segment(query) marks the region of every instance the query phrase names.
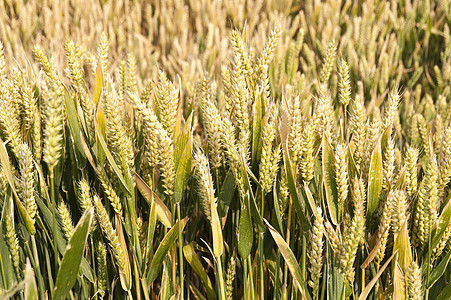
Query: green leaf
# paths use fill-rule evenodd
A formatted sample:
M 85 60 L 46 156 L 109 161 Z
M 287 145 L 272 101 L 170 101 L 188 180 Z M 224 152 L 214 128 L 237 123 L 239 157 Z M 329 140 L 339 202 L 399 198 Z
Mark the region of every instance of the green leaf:
M 418 78 L 419 80 L 421 78 L 424 71 L 424 67 L 420 65 L 416 69 L 415 67 L 415 72 L 410 77 L 409 81 L 407 83 L 407 87 L 412 88 L 413 88 L 416 82 L 418 82 Z M 415 76 L 412 76 L 414 75 L 415 73 Z
M 161 200 L 145 182 L 138 174 L 135 174 L 135 179 L 136 185 L 143 196 L 150 206 L 153 202 L 155 200 L 158 219 L 162 222 L 165 227 L 170 228 L 172 227 L 172 215 L 167 207 Z
M 282 217 L 280 210 L 279 200 L 279 196 L 276 189 L 276 183 L 274 183 L 273 190 L 273 198 L 274 212 L 277 222 L 277 229 L 281 232 L 283 232 Z
M 30 300 L 37 300 L 38 298 L 38 294 L 37 287 L 33 270 L 30 263 L 29 258 L 27 258 L 25 270 L 25 277 L 24 279 L 25 287 L 24 289 L 25 299 Z
M 151 262 L 149 272 L 147 276 L 149 286 L 156 279 L 159 273 L 162 263 L 168 252 L 170 248 L 178 237 L 179 230 L 178 221 L 169 231 L 165 236 L 161 242 Z M 183 230 L 188 220 L 188 217 L 181 220 L 181 229 Z
M 251 251 L 252 246 L 253 242 L 253 230 L 250 216 L 249 211 L 247 207 L 242 206 L 240 214 L 239 226 L 238 243 L 238 251 L 240 255 L 243 259 L 247 259 Z
M 252 192 L 253 191 L 250 191 L 248 196 L 249 198 L 246 202 L 250 210 L 251 215 L 253 220 L 255 221 L 258 226 L 259 231 L 260 230 L 264 230 L 264 225 L 262 216 L 258 209 L 254 195 Z
M 192 241 L 192 243 L 184 246 L 183 249 L 184 256 L 187 261 L 201 280 L 203 285 L 205 288 L 207 293 L 208 299 L 216 299 L 215 291 L 211 282 L 203 266 L 196 253 Z
M 259 227 L 262 229 L 264 228 L 264 225 L 262 217 L 257 207 L 257 206 L 250 181 L 249 176 L 253 178 L 255 178 L 251 171 L 248 167 L 243 156 L 243 155 L 240 156 L 241 162 L 241 168 L 241 172 L 245 187 L 248 193 L 247 197 L 244 203 L 249 210 L 252 217 Z
M 232 170 L 229 170 L 225 178 L 221 187 L 221 191 L 219 195 L 219 200 L 218 204 L 221 206 L 221 210 L 222 215 L 218 216 L 221 218 L 225 217 L 232 201 L 235 193 L 235 178 Z
M 78 169 L 82 169 L 86 164 L 86 156 L 82 146 L 81 137 L 81 128 L 77 114 L 77 110 L 73 100 L 70 96 L 66 88 L 64 88 L 65 94 L 64 92 L 65 98 L 64 96 L 65 103 L 66 113 L 68 117 L 69 125 L 71 133 L 75 146 L 75 152 L 77 160 L 77 165 Z
M 130 190 L 129 186 L 123 177 L 121 172 L 114 159 L 106 144 L 103 136 L 101 132 L 100 131 L 99 124 L 96 122 L 94 122 L 95 126 L 95 130 L 97 138 L 109 162 L 115 173 L 119 179 L 120 182 L 125 189 L 128 193 L 131 193 L 131 188 Z M 98 166 L 101 167 L 103 166 Z
M 266 262 L 268 267 L 268 271 L 270 279 L 274 287 L 274 294 L 276 297 L 277 300 L 280 294 L 280 289 L 283 284 L 283 271 L 282 267 L 280 263 L 280 257 L 281 255 L 279 251 L 271 251 L 269 255 L 269 256 L 266 257 Z
M 332 249 L 328 242 L 327 247 L 327 258 L 325 262 L 327 269 L 327 294 L 326 299 L 335 299 L 340 300 L 345 299 L 345 281 L 343 272 L 341 270 L 339 261 L 334 254 Z
M 322 148 L 323 151 L 322 156 L 322 167 L 324 178 L 325 197 L 329 213 L 333 224 L 336 225 L 340 223 L 339 208 L 338 201 L 338 197 L 337 186 L 335 178 L 335 160 L 333 151 L 325 135 L 323 135 Z
M 174 203 L 179 203 L 181 200 L 189 179 L 191 171 L 192 147 L 192 143 L 191 124 L 190 117 L 186 123 L 183 131 L 177 140 L 174 151 L 174 155 L 176 171 L 175 185 L 174 196 Z
M 451 220 L 451 201 L 448 201 L 443 209 L 443 210 L 439 218 L 439 221 L 437 226 L 434 230 L 433 235 L 432 234 L 433 238 L 431 249 L 435 249 L 438 245 L 443 235 L 448 227 Z M 429 247 L 425 247 L 426 249 Z
M 36 201 L 38 205 L 40 213 L 40 215 L 44 223 L 48 228 L 52 228 L 53 224 L 53 216 L 51 211 L 44 203 L 40 197 L 36 197 Z M 66 245 L 65 240 L 61 231 L 61 227 L 56 225 L 56 229 L 54 233 L 53 232 L 57 247 L 60 253 L 63 253 L 65 249 Z
M 318 216 L 318 211 L 317 207 L 315 203 L 315 201 L 311 192 L 309 188 L 305 182 L 304 185 L 304 191 L 308 202 L 310 207 L 312 208 L 313 213 L 315 217 Z
M 451 284 L 447 284 L 445 288 L 442 291 L 437 297 L 436 300 L 447 300 L 451 299 Z
M 291 197 L 295 208 L 300 220 L 302 226 L 301 227 L 304 231 L 308 231 L 311 227 L 311 225 L 304 212 L 302 208 L 300 199 L 297 191 L 296 184 L 294 176 L 290 157 L 289 156 L 287 147 L 286 142 L 283 146 L 284 165 L 288 181 L 288 185 Z
M 265 222 L 271 234 L 287 264 L 289 270 L 297 287 L 306 299 L 311 300 L 309 292 L 305 282 L 303 278 L 302 272 L 298 263 L 292 251 L 288 245 L 282 237 L 269 223 L 265 218 Z
M 151 205 L 151 208 L 149 214 L 149 218 L 147 232 L 147 240 L 146 245 L 144 262 L 145 266 L 145 274 L 147 271 L 148 263 L 147 263 L 151 253 L 151 249 L 153 242 L 156 226 L 157 218 L 156 207 L 156 203 L 154 200 Z
M 37 197 L 36 199 L 42 219 L 48 228 L 52 228 L 53 220 L 52 212 L 50 210 L 44 203 L 40 197 Z M 94 283 L 94 278 L 93 271 L 87 261 L 85 257 L 83 257 L 81 263 L 81 273 L 92 283 Z M 56 226 L 55 236 L 57 247 L 60 253 L 64 252 L 66 247 L 66 243 L 61 230 L 60 226 Z M 39 168 L 37 173 L 40 174 Z M 42 185 L 42 180 L 41 183 Z
M 177 168 L 184 154 L 186 146 L 187 146 L 190 139 L 192 139 L 192 128 L 191 123 L 192 115 L 190 115 L 188 119 L 185 123 L 183 130 L 179 135 L 176 140 L 174 147 L 174 159 L 175 167 Z
M 432 270 L 429 275 L 429 283 L 427 287 L 425 288 L 430 289 L 433 285 L 433 284 L 439 280 L 440 278 L 445 272 L 449 263 L 451 256 L 451 249 L 442 259 L 440 263 L 435 267 Z M 428 268 L 424 268 L 425 271 Z
M 74 285 L 77 278 L 80 265 L 92 222 L 93 214 L 93 208 L 87 210 L 78 223 L 76 227 L 73 235 L 67 245 L 58 273 L 55 285 L 54 294 L 54 299 L 65 299 L 67 295 Z
M 371 158 L 368 180 L 368 192 L 367 215 L 367 220 L 371 221 L 374 217 L 379 205 L 379 201 L 382 189 L 383 172 L 382 165 L 381 143 L 380 139 L 375 146 L 372 153 Z
M 12 262 L 9 249 L 7 244 L 6 235 L 6 215 L 14 216 L 11 197 L 11 193 L 8 189 L 5 194 L 5 197 L 2 210 L 2 215 L 0 223 L 1 236 L 0 241 L 0 272 L 1 270 L 0 282 L 2 283 L 1 288 L 6 289 L 10 287 L 17 279 Z
M 161 285 L 160 296 L 160 300 L 168 300 L 173 295 L 172 280 L 171 275 L 170 277 L 171 271 L 171 264 L 168 256 L 163 265 L 163 273 L 161 277 Z
M 14 196 L 15 204 L 16 208 L 17 208 L 22 219 L 28 232 L 32 235 L 36 234 L 36 230 L 32 220 L 26 211 L 25 208 L 20 201 L 16 192 L 14 182 L 14 176 L 12 173 L 11 167 L 8 154 L 4 143 L 2 139 L 0 139 L 0 158 L 2 165 L 4 173 L 5 174 Z

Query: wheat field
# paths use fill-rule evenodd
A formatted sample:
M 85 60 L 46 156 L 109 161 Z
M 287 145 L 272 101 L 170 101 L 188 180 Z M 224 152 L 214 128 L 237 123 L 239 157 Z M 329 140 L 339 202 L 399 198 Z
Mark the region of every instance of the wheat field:
M 361 299 L 451 299 L 451 2 L 447 0 L 302 0 L 183 0 L 93 0 L 0 0 L 0 299 L 282 299 Z

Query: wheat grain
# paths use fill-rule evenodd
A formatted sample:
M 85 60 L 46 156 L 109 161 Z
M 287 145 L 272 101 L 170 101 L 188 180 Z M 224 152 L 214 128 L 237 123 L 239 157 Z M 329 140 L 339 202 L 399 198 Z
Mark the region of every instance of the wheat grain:
M 65 238 L 69 241 L 71 238 L 75 230 L 73 225 L 71 216 L 70 211 L 66 205 L 63 201 L 61 201 L 58 206 L 58 214 L 60 219 L 61 227 L 64 233 Z
M 16 274 L 20 277 L 21 276 L 20 259 L 19 249 L 20 249 L 19 245 L 19 241 L 16 233 L 14 227 L 11 217 L 7 214 L 6 215 L 5 223 L 6 231 L 6 240 L 10 253 L 12 262 L 15 269 Z
M 350 103 L 351 97 L 351 90 L 350 73 L 349 66 L 345 60 L 344 59 L 340 59 L 338 65 L 338 71 L 339 79 L 338 83 L 339 93 L 339 101 L 342 105 L 346 106 Z
M 409 267 L 406 273 L 407 288 L 408 299 L 417 300 L 423 299 L 423 291 L 421 275 L 420 269 L 415 261 L 413 261 Z
M 234 289 L 233 284 L 235 279 L 236 269 L 236 259 L 232 256 L 230 259 L 227 270 L 226 277 L 226 292 L 227 300 L 231 300 L 234 299 L 233 296 L 233 291 Z
M 336 58 L 337 52 L 336 54 L 337 48 L 337 46 L 335 41 L 334 40 L 330 42 L 328 46 L 326 55 L 322 66 L 320 78 L 320 83 L 323 84 L 327 83 L 330 77 L 335 64 Z
M 323 241 L 324 229 L 322 213 L 320 206 L 317 209 L 317 215 L 313 227 L 311 234 L 311 248 L 309 249 L 310 265 L 309 269 L 311 277 L 309 284 L 313 290 L 313 295 L 317 295 L 319 287 L 319 280 L 321 275 L 321 271 L 323 264 Z
M 335 150 L 335 175 L 337 184 L 338 196 L 338 201 L 341 211 L 348 195 L 348 171 L 346 155 L 346 148 L 342 143 L 338 143 Z
M 346 280 L 351 284 L 354 280 L 354 276 L 355 272 L 353 266 L 358 247 L 363 238 L 365 229 L 365 219 L 364 210 L 365 194 L 362 179 L 354 179 L 353 182 L 352 198 L 354 205 L 354 216 L 350 224 L 346 227 L 344 232 L 343 247 L 344 251 L 343 256 L 340 261 L 345 274 Z
M 115 259 L 119 267 L 124 271 L 126 267 L 125 262 L 125 257 L 116 232 L 111 223 L 107 212 L 105 208 L 102 204 L 99 197 L 96 195 L 94 195 L 93 200 L 93 205 L 95 209 L 97 221 L 110 244 L 111 249 L 113 253 Z

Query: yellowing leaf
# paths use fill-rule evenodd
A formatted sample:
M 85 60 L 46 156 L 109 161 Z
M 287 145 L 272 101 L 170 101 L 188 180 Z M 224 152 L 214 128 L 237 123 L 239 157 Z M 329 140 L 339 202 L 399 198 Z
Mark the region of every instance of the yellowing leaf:
M 412 261 L 412 252 L 407 225 L 406 221 L 402 226 L 400 231 L 395 235 L 395 239 L 393 247 L 393 252 L 398 251 L 398 257 L 397 261 L 405 273 Z
M 287 264 L 289 270 L 293 277 L 293 279 L 297 287 L 305 299 L 311 300 L 306 284 L 303 278 L 302 272 L 298 263 L 293 253 L 283 238 L 269 223 L 265 218 L 265 222 L 269 229 L 271 234 Z
M 148 280 L 148 284 L 151 284 L 157 277 L 164 259 L 166 256 L 170 248 L 178 237 L 179 229 L 178 223 L 176 223 L 169 231 L 165 236 L 159 245 L 152 260 L 147 278 Z M 181 229 L 183 230 L 188 220 L 188 217 L 181 220 Z
M 30 300 L 38 300 L 38 295 L 37 286 L 36 284 L 34 272 L 31 266 L 31 264 L 29 258 L 27 258 L 25 270 L 25 277 L 24 281 L 25 285 L 24 291 L 25 299 Z
M 368 283 L 360 295 L 358 299 L 359 300 L 366 300 L 370 292 L 376 283 L 379 278 L 385 270 L 388 265 L 393 258 L 396 253 L 393 253 L 392 255 L 385 263 L 380 269 L 373 279 Z
M 119 267 L 119 272 L 121 285 L 122 287 L 125 291 L 129 291 L 131 289 L 132 285 L 131 270 L 129 257 L 128 253 L 127 246 L 122 228 L 122 222 L 120 216 L 116 214 L 115 217 L 115 222 L 117 235 L 123 252 L 124 253 L 125 263 L 125 270 Z
M 138 174 L 135 174 L 135 179 L 136 185 L 143 196 L 150 206 L 155 200 L 156 206 L 156 210 L 158 218 L 163 224 L 165 227 L 170 228 L 172 227 L 172 215 L 167 207 L 152 190 Z
M 220 257 L 223 253 L 223 239 L 221 223 L 219 218 L 215 201 L 210 201 L 211 223 L 212 228 L 213 244 L 213 250 L 214 256 L 218 259 L 220 259 Z M 212 194 L 210 199 L 214 199 L 214 194 L 213 196 Z
M 334 154 L 330 145 L 325 135 L 323 135 L 322 146 L 323 151 L 322 156 L 322 164 L 324 180 L 325 196 L 328 209 L 332 222 L 336 225 L 341 221 L 340 219 L 338 205 L 338 195 L 337 186 L 335 178 L 335 168 L 334 170 L 335 161 Z
M 196 253 L 192 242 L 189 244 L 184 246 L 183 249 L 184 256 L 187 261 L 202 281 L 202 284 L 205 288 L 207 293 L 208 299 L 216 299 L 216 295 L 212 284 L 203 266 Z
M 406 286 L 405 277 L 401 268 L 401 267 L 397 261 L 396 260 L 393 276 L 393 300 L 405 300 L 406 298 Z
M 99 102 L 100 97 L 103 87 L 104 82 L 103 75 L 101 58 L 98 59 L 95 77 L 94 96 L 94 101 L 97 106 L 98 100 Z
M 377 211 L 379 204 L 379 199 L 381 194 L 382 188 L 383 172 L 382 165 L 382 161 L 381 144 L 379 140 L 374 148 L 373 152 L 372 152 L 369 172 L 368 181 L 368 192 L 367 213 L 367 219 L 371 221 Z

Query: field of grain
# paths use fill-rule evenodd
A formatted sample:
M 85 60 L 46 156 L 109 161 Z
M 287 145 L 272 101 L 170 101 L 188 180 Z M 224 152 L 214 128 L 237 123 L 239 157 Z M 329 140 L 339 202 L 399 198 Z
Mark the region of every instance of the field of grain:
M 305 300 L 328 299 L 451 299 L 451 2 L 447 0 L 302 0 L 148 0 L 46 0 L 42 1 L 0 0 L 0 299 L 244 299 Z

